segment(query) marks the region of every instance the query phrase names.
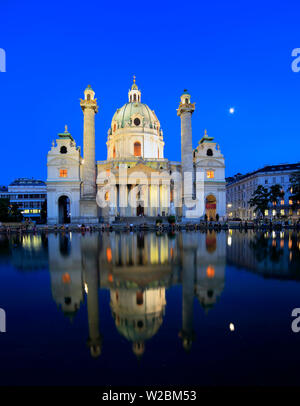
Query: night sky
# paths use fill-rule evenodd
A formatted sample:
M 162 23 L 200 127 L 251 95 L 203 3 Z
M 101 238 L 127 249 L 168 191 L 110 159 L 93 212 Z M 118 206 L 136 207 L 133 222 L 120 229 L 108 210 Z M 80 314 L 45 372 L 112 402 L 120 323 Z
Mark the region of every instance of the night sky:
M 195 148 L 205 130 L 219 143 L 226 160 L 226 176 L 253 170 L 264 165 L 299 161 L 300 107 L 300 74 L 292 71 L 292 49 L 300 47 L 299 1 L 177 1 L 74 1 L 53 1 L 49 2 L 0 0 L 0 47 L 6 51 L 6 73 L 0 72 L 0 128 L 1 142 L 0 185 L 7 184 L 18 177 L 34 177 L 46 180 L 46 157 L 52 141 L 66 124 L 77 143 L 82 146 L 83 117 L 79 102 L 88 83 L 94 88 L 100 106 L 96 121 L 96 156 L 98 160 L 106 159 L 106 137 L 114 111 L 128 101 L 127 93 L 135 73 L 137 84 L 142 92 L 142 101 L 155 111 L 164 131 L 165 157 L 171 160 L 180 160 L 180 120 L 176 113 L 181 92 L 187 87 L 197 105 L 193 118 L 193 142 Z M 228 113 L 230 106 L 235 108 L 235 114 Z

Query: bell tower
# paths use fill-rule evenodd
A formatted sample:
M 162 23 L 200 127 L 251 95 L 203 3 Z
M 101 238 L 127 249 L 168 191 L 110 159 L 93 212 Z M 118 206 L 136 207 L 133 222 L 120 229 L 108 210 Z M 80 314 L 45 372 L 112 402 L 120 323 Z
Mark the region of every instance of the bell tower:
M 83 185 L 80 206 L 80 213 L 83 221 L 94 223 L 98 221 L 96 198 L 96 171 L 95 148 L 95 115 L 98 111 L 97 99 L 95 97 L 95 93 L 89 84 L 84 93 L 84 99 L 81 99 L 80 104 L 84 117 L 84 124 L 83 137 L 84 157 L 82 167 L 82 174 Z
M 183 196 L 183 215 L 185 218 L 187 206 L 188 208 L 192 202 L 193 190 L 193 159 L 192 136 L 192 122 L 191 118 L 193 113 L 195 109 L 195 104 L 191 102 L 191 95 L 185 89 L 182 95 L 181 95 L 179 107 L 177 110 L 177 114 L 181 119 L 181 158 L 182 168 Z

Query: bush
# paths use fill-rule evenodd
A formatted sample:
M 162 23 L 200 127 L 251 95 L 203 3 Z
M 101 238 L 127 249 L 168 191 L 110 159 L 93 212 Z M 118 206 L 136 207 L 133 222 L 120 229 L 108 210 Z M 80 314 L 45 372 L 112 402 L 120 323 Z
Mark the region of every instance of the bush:
M 174 224 L 176 221 L 176 217 L 174 215 L 170 215 L 168 218 L 169 225 L 170 224 Z

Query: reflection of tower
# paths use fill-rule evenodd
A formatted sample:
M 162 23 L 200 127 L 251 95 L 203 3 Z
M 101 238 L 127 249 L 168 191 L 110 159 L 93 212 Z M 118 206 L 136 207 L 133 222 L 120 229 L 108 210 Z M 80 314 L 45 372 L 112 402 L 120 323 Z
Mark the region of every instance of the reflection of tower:
M 64 314 L 72 319 L 78 310 L 83 299 L 83 288 L 81 262 L 81 254 L 79 244 L 79 235 L 72 235 L 72 246 L 71 244 L 69 235 L 60 234 L 60 235 L 49 234 L 48 239 L 49 261 L 49 267 L 51 279 L 51 286 L 53 298 L 59 307 L 60 306 Z
M 99 329 L 99 274 L 97 257 L 98 251 L 98 235 L 87 235 L 81 238 L 82 260 L 83 268 L 86 286 L 88 314 L 89 336 L 87 344 L 90 348 L 91 355 L 95 358 L 101 354 L 101 337 Z
M 195 240 L 193 234 L 185 234 L 178 236 L 181 240 L 182 258 L 182 329 L 180 333 L 180 337 L 182 338 L 184 350 L 188 351 L 191 349 L 192 343 L 195 337 L 193 326 L 193 312 L 194 290 L 195 266 L 195 253 L 197 249 L 197 245 L 195 245 Z
M 202 234 L 199 243 L 199 255 L 197 259 L 196 294 L 202 307 L 203 307 L 206 312 L 214 306 L 224 289 L 225 279 L 226 249 L 226 237 L 225 233 L 217 233 L 213 232 L 206 235 Z
M 98 111 L 97 99 L 94 99 L 95 93 L 89 85 L 84 92 L 85 98 L 80 103 L 84 116 L 84 151 L 83 174 L 83 190 L 81 202 L 81 216 L 85 218 L 86 221 L 93 222 L 97 222 L 96 188 L 96 172 L 95 149 L 95 115 Z
M 183 190 L 184 205 L 183 208 L 183 214 L 185 217 L 185 203 L 192 201 L 193 189 L 193 184 L 192 180 L 193 176 L 193 159 L 192 136 L 192 122 L 191 118 L 193 113 L 195 109 L 195 104 L 192 104 L 190 100 L 190 94 L 185 90 L 181 97 L 180 105 L 177 111 L 177 115 L 181 117 L 181 156 L 182 168 Z
M 166 303 L 165 298 L 165 287 L 152 288 L 141 290 L 123 287 L 120 289 L 111 289 L 110 293 L 111 301 L 111 307 L 116 326 L 120 334 L 132 342 L 132 347 L 133 351 L 138 358 L 143 355 L 145 348 L 145 341 L 153 337 L 157 332 L 163 322 L 164 308 Z

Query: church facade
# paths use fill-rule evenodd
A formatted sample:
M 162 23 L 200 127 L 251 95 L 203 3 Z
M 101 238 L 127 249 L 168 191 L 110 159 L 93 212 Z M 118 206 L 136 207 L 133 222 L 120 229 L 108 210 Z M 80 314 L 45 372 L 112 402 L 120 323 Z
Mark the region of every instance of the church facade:
M 194 150 L 192 146 L 192 115 L 195 109 L 195 104 L 191 102 L 191 95 L 186 91 L 182 94 L 177 114 L 181 120 L 181 162 L 171 161 L 164 157 L 164 145 L 163 132 L 155 112 L 141 101 L 141 92 L 135 82 L 135 77 L 132 86 L 128 93 L 128 102 L 116 111 L 112 119 L 106 142 L 107 156 L 106 161 L 96 161 L 95 148 L 95 116 L 99 110 L 94 90 L 89 85 L 84 92 L 84 98 L 80 102 L 84 117 L 83 144 L 83 157 L 80 149 L 66 127 L 64 132 L 59 134 L 47 156 L 47 208 L 49 224 L 77 223 L 94 224 L 104 221 L 112 223 L 116 218 L 123 219 L 139 216 L 153 217 L 175 215 L 178 220 L 193 219 L 198 220 L 207 216 L 208 219 L 224 218 L 226 213 L 225 162 L 219 146 L 206 132 Z

